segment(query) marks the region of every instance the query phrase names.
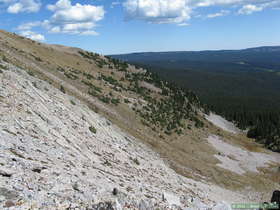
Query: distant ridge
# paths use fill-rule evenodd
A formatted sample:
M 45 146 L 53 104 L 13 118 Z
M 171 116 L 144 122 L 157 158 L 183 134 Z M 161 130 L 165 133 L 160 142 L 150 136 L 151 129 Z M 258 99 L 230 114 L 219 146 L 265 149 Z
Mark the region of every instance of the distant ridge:
M 113 56 L 111 57 L 122 55 L 129 55 L 134 54 L 132 55 L 139 54 L 157 54 L 157 53 L 161 54 L 180 53 L 188 53 L 192 52 L 192 53 L 211 52 L 237 52 L 242 51 L 261 52 L 271 52 L 280 51 L 280 45 L 278 46 L 265 46 L 255 47 L 240 49 L 229 49 L 211 50 L 192 50 L 174 51 L 150 51 L 136 52 L 117 54 L 112 54 L 107 56 Z

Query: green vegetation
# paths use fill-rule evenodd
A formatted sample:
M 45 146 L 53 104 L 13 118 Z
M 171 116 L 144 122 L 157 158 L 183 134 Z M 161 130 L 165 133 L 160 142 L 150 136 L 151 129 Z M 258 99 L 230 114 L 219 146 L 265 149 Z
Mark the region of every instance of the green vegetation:
M 109 64 L 103 59 L 99 56 L 100 55 L 95 53 L 84 51 L 79 51 L 79 54 L 85 58 L 89 59 L 94 61 L 99 68 L 103 68 L 106 64 L 107 65 Z
M 111 101 L 112 104 L 117 105 L 121 102 L 120 101 L 119 99 L 112 98 Z
M 63 86 L 61 84 L 60 89 L 60 91 L 65 94 L 66 92 Z
M 110 91 L 109 95 L 103 95 L 102 89 L 101 88 L 94 85 L 92 83 L 85 80 L 82 80 L 82 84 L 83 83 L 89 87 L 88 92 L 89 95 L 96 97 L 101 101 L 104 103 L 109 104 L 111 103 L 112 104 L 117 106 L 120 102 L 120 99 L 116 98 L 113 98 L 113 95 Z
M 280 123 L 280 77 L 278 76 L 280 73 L 279 47 L 263 47 L 251 49 L 231 51 L 182 52 L 150 53 L 142 53 L 127 55 L 114 56 L 115 58 L 128 60 L 132 63 L 148 69 L 153 72 L 158 74 L 163 78 L 180 86 L 180 87 L 194 90 L 198 95 L 203 103 L 208 105 L 208 108 L 204 107 L 206 111 L 211 110 L 223 116 L 227 119 L 234 122 L 242 129 L 249 129 L 248 136 L 263 144 L 268 148 L 274 151 L 280 152 Z M 193 120 L 196 127 L 204 126 L 199 121 Z M 169 95 L 168 89 L 163 89 L 163 95 Z
M 0 69 L 5 70 L 9 69 L 5 66 L 1 64 L 0 65 Z
M 97 97 L 99 96 L 99 93 L 93 89 L 92 88 L 88 90 L 88 94 L 92 96 Z
M 64 73 L 64 75 L 68 78 L 72 80 L 76 80 L 80 78 L 77 76 L 77 75 L 81 73 L 82 72 L 78 70 L 73 68 L 68 68 L 67 70 L 63 68 L 60 66 L 58 68 L 57 66 L 57 71 Z
M 94 61 L 96 65 L 100 68 L 102 68 L 105 66 L 106 66 L 111 69 L 117 69 L 118 71 L 122 71 L 126 72 L 128 67 L 128 64 L 119 60 L 106 56 L 103 58 L 98 54 L 90 52 L 84 51 L 79 51 L 79 54 L 83 57 L 90 60 Z
M 31 71 L 26 72 L 31 76 L 34 77 L 35 76 L 33 72 Z
M 90 82 L 83 80 L 82 79 L 82 83 L 83 83 L 91 88 L 89 89 L 97 92 L 102 93 L 102 88 L 98 87 L 94 85 Z
M 99 96 L 99 100 L 103 102 L 104 103 L 105 103 L 109 104 L 111 100 L 111 98 L 107 96 Z
M 79 54 L 85 58 L 95 60 L 99 59 L 99 55 L 96 53 L 89 52 L 85 51 L 79 51 Z
M 34 59 L 40 62 L 44 61 L 39 57 L 33 56 L 36 58 Z
M 145 73 L 126 73 L 126 78 L 130 83 L 129 90 L 136 93 L 148 103 L 143 106 L 138 100 L 138 104 L 134 104 L 134 111 L 142 117 L 141 123 L 154 129 L 154 126 L 158 127 L 168 135 L 170 135 L 175 132 L 180 135 L 185 127 L 186 120 L 190 120 L 194 121 L 197 127 L 202 127 L 203 123 L 197 118 L 195 109 L 203 108 L 198 98 L 192 91 L 188 91 L 173 84 L 165 81 L 161 79 L 154 73 L 148 71 Z M 139 85 L 142 81 L 144 81 L 154 85 L 154 86 L 163 90 L 160 98 L 152 97 L 150 90 L 146 88 Z
M 70 100 L 70 102 L 72 105 L 76 105 L 76 103 L 72 100 Z
M 89 80 L 95 79 L 93 75 L 92 77 L 92 75 L 87 73 L 83 73 L 84 76 Z
M 74 74 L 71 72 L 64 72 L 64 75 L 68 78 L 72 80 L 74 80 L 78 79 L 78 76 Z
M 36 56 L 31 53 L 30 54 L 36 61 L 43 62 L 43 61 L 40 57 Z
M 35 88 L 39 88 L 38 87 L 36 82 L 32 82 L 32 83 Z
M 64 70 L 63 68 L 59 66 L 58 68 L 57 66 L 57 70 L 61 72 L 65 72 L 65 68 Z
M 119 71 L 127 72 L 127 69 L 129 65 L 128 64 L 128 63 L 120 61 L 120 60 L 112 58 L 113 57 L 106 56 L 106 57 L 108 60 L 113 66 L 115 68 Z
M 140 165 L 140 163 L 138 159 L 136 158 L 134 158 L 133 161 L 136 165 Z
M 105 81 L 114 86 L 117 87 L 123 88 L 123 86 L 119 81 L 115 79 L 111 76 L 106 76 L 102 74 L 101 75 L 98 79 L 101 80 Z
M 4 55 L 3 54 L 2 58 L 4 62 L 9 63 L 9 62 L 8 58 Z
M 96 128 L 92 126 L 90 126 L 89 129 L 92 133 L 96 134 L 97 132 Z
M 244 118 L 247 120 L 248 118 L 252 120 L 250 121 L 251 125 L 251 129 L 248 132 L 247 136 L 250 138 L 256 138 L 258 142 L 263 144 L 268 148 L 276 152 L 280 152 L 280 114 L 277 112 L 271 112 L 261 115 L 252 115 L 251 118 L 248 117 Z
M 105 66 L 111 69 L 115 69 L 118 71 L 123 72 L 124 76 L 119 80 L 112 76 L 114 72 L 109 75 L 101 74 L 97 79 L 106 83 L 109 84 L 111 89 L 119 92 L 123 90 L 132 92 L 138 95 L 139 100 L 134 105 L 132 108 L 138 116 L 142 117 L 141 121 L 143 125 L 150 127 L 155 131 L 160 130 L 168 135 L 175 133 L 180 136 L 186 128 L 185 124 L 190 121 L 198 128 L 203 127 L 203 122 L 197 117 L 196 109 L 203 109 L 203 106 L 196 95 L 192 92 L 178 86 L 173 83 L 165 81 L 157 76 L 158 75 L 149 71 L 145 72 L 136 72 L 128 71 L 129 64 L 110 57 L 103 57 L 91 52 L 82 51 L 78 52 L 81 56 L 95 62 L 101 69 Z M 108 93 L 103 92 L 102 89 L 92 84 L 91 80 L 95 78 L 92 75 L 87 73 L 83 73 L 84 78 L 81 82 L 89 87 L 88 92 L 91 96 L 96 97 L 105 104 L 119 105 L 122 101 L 114 95 L 113 91 Z M 155 97 L 152 91 L 142 85 L 143 81 L 149 83 L 162 90 L 162 92 L 159 97 Z M 124 103 L 130 103 L 128 99 L 124 99 Z

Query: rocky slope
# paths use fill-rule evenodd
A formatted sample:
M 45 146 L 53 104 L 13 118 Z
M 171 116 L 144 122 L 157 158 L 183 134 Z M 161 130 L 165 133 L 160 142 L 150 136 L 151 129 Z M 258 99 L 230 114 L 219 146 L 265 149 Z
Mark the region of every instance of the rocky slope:
M 152 78 L 143 70 L 99 55 L 86 52 L 79 49 L 42 44 L 2 31 L 0 35 L 0 188 L 0 208 L 23 209 L 65 209 L 69 208 L 90 209 L 104 201 L 115 209 L 230 209 L 229 204 L 233 202 L 256 202 L 269 200 L 272 191 L 279 186 L 279 155 L 267 151 L 237 132 L 233 133 L 222 130 L 206 120 L 198 100 L 193 94 L 182 92 Z M 170 127 L 170 121 L 177 125 L 176 129 Z M 174 116 L 182 120 L 178 123 L 174 121 Z M 171 104 L 180 112 L 173 111 Z M 209 120 L 215 123 L 210 116 Z M 157 115 L 153 113 L 165 113 Z
M 192 206 L 191 198 L 196 198 L 197 205 L 202 205 L 199 199 L 209 205 L 213 204 L 213 200 L 203 193 L 201 189 L 195 187 L 198 183 L 178 175 L 164 163 L 158 155 L 133 137 L 123 132 L 108 120 L 91 110 L 78 100 L 65 94 L 43 81 L 30 76 L 21 69 L 6 63 L 0 63 L 4 69 L 0 76 L 0 112 L 1 116 L 0 149 L 0 185 L 1 207 L 8 207 L 40 209 L 44 208 L 51 209 L 61 209 L 69 207 L 76 207 L 83 209 L 102 202 L 111 202 L 115 207 L 140 208 L 156 207 L 160 209 L 167 209 L 173 205 L 182 206 Z M 113 197 L 112 192 L 115 187 L 118 191 L 117 195 Z M 205 184 L 204 188 L 211 188 Z

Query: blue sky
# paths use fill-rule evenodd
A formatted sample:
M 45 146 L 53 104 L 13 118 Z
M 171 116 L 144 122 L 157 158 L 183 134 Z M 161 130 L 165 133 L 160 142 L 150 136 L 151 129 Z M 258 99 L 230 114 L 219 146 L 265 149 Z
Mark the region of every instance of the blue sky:
M 250 47 L 274 45 L 280 45 L 280 0 L 72 0 L 52 0 L 48 1 L 38 0 L 0 0 L 0 28 L 37 40 L 48 43 L 59 44 L 78 47 L 103 54 L 113 54 L 149 51 L 171 51 L 194 50 L 225 49 L 238 49 Z

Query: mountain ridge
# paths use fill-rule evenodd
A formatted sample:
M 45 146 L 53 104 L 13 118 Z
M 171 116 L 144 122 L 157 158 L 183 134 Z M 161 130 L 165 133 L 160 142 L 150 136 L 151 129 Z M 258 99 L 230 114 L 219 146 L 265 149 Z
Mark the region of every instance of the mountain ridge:
M 258 51 L 256 52 L 265 51 L 280 51 L 280 45 L 275 45 L 277 46 L 263 46 L 246 48 L 238 49 L 227 49 L 209 50 L 189 50 L 171 51 L 143 51 L 127 53 L 115 54 L 108 54 L 108 56 L 116 56 L 121 55 L 138 54 L 150 54 L 157 53 L 161 54 L 170 53 L 193 53 L 210 52 L 231 52 L 248 51 Z

